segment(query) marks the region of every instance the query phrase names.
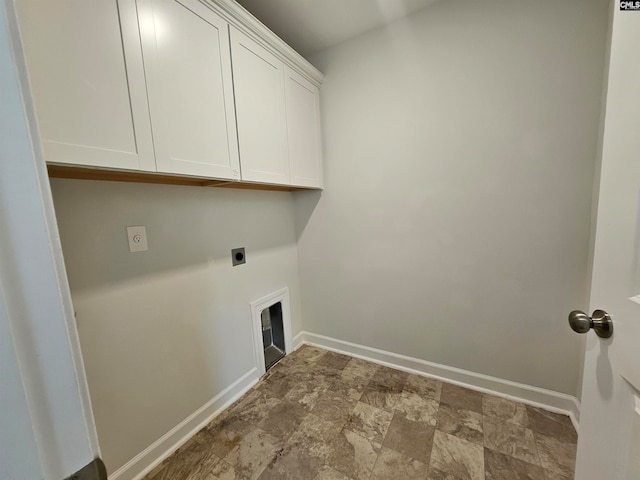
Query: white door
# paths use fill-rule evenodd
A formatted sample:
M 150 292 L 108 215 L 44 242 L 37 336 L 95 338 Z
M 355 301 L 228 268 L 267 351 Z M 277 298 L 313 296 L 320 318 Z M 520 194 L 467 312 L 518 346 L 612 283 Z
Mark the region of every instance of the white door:
M 613 319 L 614 330 L 612 338 L 602 339 L 589 331 L 586 352 L 576 472 L 576 480 L 640 480 L 638 460 L 640 453 L 640 407 L 636 399 L 640 385 L 640 52 L 640 12 L 620 11 L 619 1 L 615 0 L 604 131 L 602 164 L 598 205 L 591 301 L 591 308 L 606 310 Z
M 288 150 L 290 166 L 290 185 L 309 187 L 322 187 L 322 174 L 319 89 L 303 77 L 287 67 L 285 79 L 285 92 Z
M 162 172 L 239 180 L 240 176 L 232 85 L 228 26 L 227 22 L 197 0 L 137 0 L 138 7 L 156 157 L 157 171 Z
M 155 171 L 155 166 L 140 43 L 135 6 L 131 1 L 77 0 L 21 0 L 16 2 L 32 91 L 45 160 L 49 162 Z
M 236 29 L 231 27 L 231 41 L 235 97 L 238 127 L 238 134 L 242 175 L 242 180 L 280 184 L 289 184 L 289 163 L 287 154 L 284 91 L 284 64 L 264 48 Z

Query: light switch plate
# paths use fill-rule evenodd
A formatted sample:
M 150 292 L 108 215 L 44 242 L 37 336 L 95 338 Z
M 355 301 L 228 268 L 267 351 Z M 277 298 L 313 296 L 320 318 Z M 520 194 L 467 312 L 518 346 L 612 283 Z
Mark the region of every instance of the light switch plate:
M 129 249 L 130 253 L 140 252 L 148 250 L 148 244 L 146 230 L 145 226 L 128 226 L 127 229 L 127 233 L 129 245 Z

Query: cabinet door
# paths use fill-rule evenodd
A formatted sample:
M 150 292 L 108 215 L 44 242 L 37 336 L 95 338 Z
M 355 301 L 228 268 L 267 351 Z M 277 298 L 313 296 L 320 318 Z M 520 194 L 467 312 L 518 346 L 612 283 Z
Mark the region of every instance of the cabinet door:
M 232 85 L 228 25 L 222 18 L 196 0 L 138 0 L 138 7 L 154 141 L 158 171 L 162 172 L 240 180 Z
M 231 45 L 239 145 L 242 176 L 242 180 L 280 184 L 289 184 L 289 168 L 287 155 L 284 98 L 284 66 L 282 62 L 258 44 L 231 26 Z
M 319 89 L 303 77 L 287 67 L 285 81 L 285 93 L 288 147 L 290 167 L 290 183 L 295 186 L 314 187 L 322 188 L 322 164 L 320 122 Z
M 49 162 L 144 170 L 155 170 L 155 166 L 135 5 L 132 1 L 76 0 L 22 0 L 16 2 L 32 91 L 45 160 Z

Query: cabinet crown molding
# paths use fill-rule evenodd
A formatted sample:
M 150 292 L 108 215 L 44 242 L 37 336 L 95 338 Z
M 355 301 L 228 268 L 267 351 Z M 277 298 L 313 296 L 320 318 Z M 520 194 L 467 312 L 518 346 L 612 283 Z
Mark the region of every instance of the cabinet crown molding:
M 291 68 L 317 86 L 321 86 L 324 80 L 324 75 L 297 52 L 250 13 L 234 0 L 198 0 L 224 17 L 228 22 L 260 44 L 273 54 L 279 57 Z

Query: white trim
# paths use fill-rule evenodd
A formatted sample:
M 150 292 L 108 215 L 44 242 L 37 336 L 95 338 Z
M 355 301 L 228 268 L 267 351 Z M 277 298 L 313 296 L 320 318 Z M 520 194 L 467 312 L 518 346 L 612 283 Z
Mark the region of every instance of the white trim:
M 301 346 L 305 344 L 304 340 L 304 336 L 307 332 L 302 331 L 297 334 L 296 335 L 293 339 L 292 343 L 294 351 L 299 349 Z
M 4 192 L 7 236 L 13 243 L 11 267 L 3 270 L 6 309 L 35 438 L 42 470 L 45 478 L 65 477 L 100 454 L 98 441 L 76 326 L 46 165 L 44 159 L 15 4 L 11 1 L 0 3 L 0 43 L 6 43 L 0 53 L 3 72 L 0 88 L 4 115 L 0 115 L 0 145 L 0 155 L 3 165 L 0 175 L 19 189 L 19 193 L 11 189 Z M 12 217 L 20 219 L 22 223 L 30 225 L 29 229 L 13 229 Z M 38 257 L 37 271 L 29 264 Z
M 322 73 L 251 14 L 234 0 L 198 0 L 203 4 L 213 9 L 230 23 L 265 48 L 278 57 L 295 71 L 300 74 L 319 87 L 323 82 L 324 77 Z
M 254 367 L 200 408 L 136 456 L 109 476 L 108 480 L 140 480 L 164 460 L 184 444 L 218 415 L 258 382 L 259 378 L 258 370 Z
M 566 394 L 461 369 L 349 342 L 304 331 L 295 336 L 296 348 L 304 344 L 312 345 L 411 373 L 441 380 L 446 382 L 482 392 L 517 401 L 525 404 L 568 415 L 577 431 L 579 424 L 580 403 L 577 398 Z
M 260 376 L 266 373 L 266 369 L 264 355 L 264 349 L 262 336 L 261 317 L 262 310 L 280 302 L 282 307 L 282 316 L 286 354 L 290 353 L 293 349 L 292 333 L 290 311 L 290 299 L 288 287 L 285 287 L 250 303 L 251 312 L 254 348 L 255 356 L 255 362 Z

